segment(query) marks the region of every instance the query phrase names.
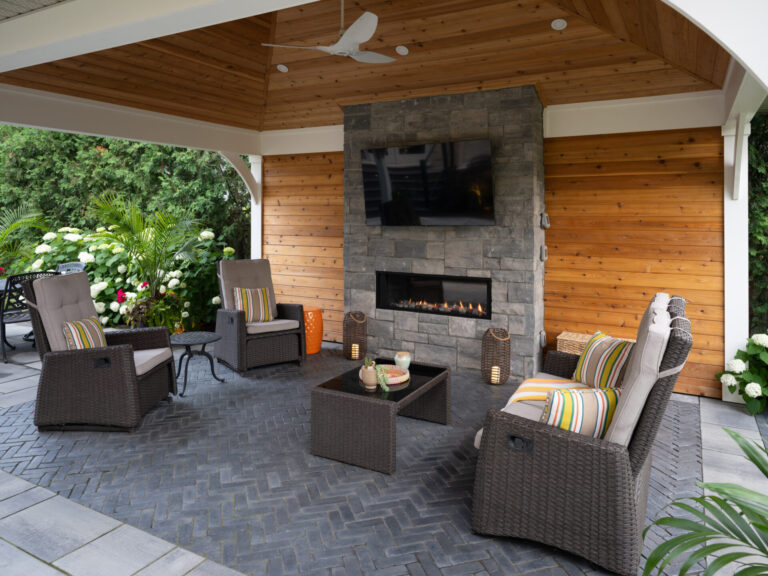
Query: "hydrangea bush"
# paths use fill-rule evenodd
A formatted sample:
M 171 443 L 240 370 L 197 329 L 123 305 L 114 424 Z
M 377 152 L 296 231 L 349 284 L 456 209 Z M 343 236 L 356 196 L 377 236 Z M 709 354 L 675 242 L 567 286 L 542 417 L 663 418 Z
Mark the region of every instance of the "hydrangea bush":
M 768 334 L 754 334 L 747 341 L 746 349 L 738 351 L 734 358 L 727 363 L 725 371 L 716 375 L 725 386 L 733 393 L 737 392 L 744 398 L 748 411 L 752 414 L 756 414 L 765 410 L 768 394 Z
M 176 269 L 166 271 L 162 270 L 162 283 L 159 290 L 162 298 L 154 300 L 150 310 L 143 305 L 150 296 L 146 279 L 142 278 L 123 245 L 109 238 L 109 231 L 102 227 L 89 231 L 68 227 L 44 234 L 40 242 L 27 257 L 27 271 L 55 270 L 58 264 L 75 261 L 85 262 L 91 285 L 91 294 L 102 324 L 108 326 L 135 324 L 137 319 L 151 326 L 166 326 L 172 331 L 210 326 L 215 320 L 216 310 L 220 303 L 216 273 L 217 260 L 234 258 L 234 250 L 215 238 L 215 234 L 208 230 L 201 232 L 189 256 L 175 260 Z

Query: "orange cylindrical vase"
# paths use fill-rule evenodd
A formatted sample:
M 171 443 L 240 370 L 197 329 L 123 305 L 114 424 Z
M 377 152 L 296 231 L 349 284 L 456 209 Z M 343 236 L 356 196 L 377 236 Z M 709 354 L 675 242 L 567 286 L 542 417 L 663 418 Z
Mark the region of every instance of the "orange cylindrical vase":
M 323 332 L 323 325 L 322 310 L 318 307 L 312 307 L 304 306 L 304 317 L 306 341 L 306 350 L 307 354 L 314 354 L 320 352 L 322 346 Z

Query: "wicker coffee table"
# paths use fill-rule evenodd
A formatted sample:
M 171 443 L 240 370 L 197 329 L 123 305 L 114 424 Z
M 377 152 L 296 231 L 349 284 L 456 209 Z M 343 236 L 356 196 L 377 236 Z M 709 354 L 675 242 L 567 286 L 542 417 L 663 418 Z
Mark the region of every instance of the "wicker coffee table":
M 400 415 L 442 424 L 449 423 L 450 407 L 450 368 L 420 363 L 412 363 L 410 367 L 411 378 L 408 386 L 401 390 L 385 393 L 379 388 L 373 393 L 366 392 L 358 377 L 359 366 L 314 388 L 311 395 L 311 452 L 315 455 L 390 474 L 396 470 L 396 415 Z M 394 363 L 391 359 L 377 359 L 377 363 Z

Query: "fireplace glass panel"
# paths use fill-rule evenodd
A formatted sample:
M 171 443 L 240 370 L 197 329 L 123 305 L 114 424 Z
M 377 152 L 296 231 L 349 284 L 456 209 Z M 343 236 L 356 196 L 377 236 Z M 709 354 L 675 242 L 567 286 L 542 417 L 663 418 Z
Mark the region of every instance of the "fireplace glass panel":
M 377 308 L 400 310 L 475 318 L 491 318 L 491 279 L 483 278 L 384 272 L 376 272 L 376 286 Z

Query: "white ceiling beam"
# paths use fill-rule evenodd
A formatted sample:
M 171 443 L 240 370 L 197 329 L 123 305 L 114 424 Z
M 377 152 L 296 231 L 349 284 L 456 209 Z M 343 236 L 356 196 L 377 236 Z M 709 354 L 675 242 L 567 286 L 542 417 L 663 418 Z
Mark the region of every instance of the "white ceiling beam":
M 668 0 L 663 1 L 705 31 L 735 58 L 761 83 L 764 89 L 768 92 L 768 58 L 766 58 L 765 25 L 768 20 L 768 2 L 763 0 Z
M 75 0 L 71 0 L 0 22 L 0 73 L 52 61 L 151 39 L 308 3 L 313 0 Z

